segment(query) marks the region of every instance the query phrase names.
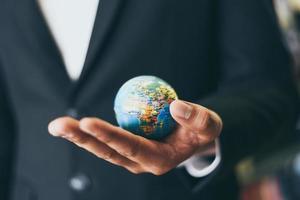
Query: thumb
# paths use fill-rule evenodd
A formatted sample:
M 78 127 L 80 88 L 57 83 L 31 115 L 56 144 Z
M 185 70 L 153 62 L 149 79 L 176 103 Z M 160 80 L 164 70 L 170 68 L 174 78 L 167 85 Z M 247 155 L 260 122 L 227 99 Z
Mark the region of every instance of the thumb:
M 202 106 L 188 102 L 180 100 L 176 100 L 171 103 L 170 108 L 170 112 L 173 118 L 184 128 L 198 134 L 200 138 L 206 141 L 211 141 L 218 137 L 222 129 L 222 121 L 220 117 L 214 112 Z

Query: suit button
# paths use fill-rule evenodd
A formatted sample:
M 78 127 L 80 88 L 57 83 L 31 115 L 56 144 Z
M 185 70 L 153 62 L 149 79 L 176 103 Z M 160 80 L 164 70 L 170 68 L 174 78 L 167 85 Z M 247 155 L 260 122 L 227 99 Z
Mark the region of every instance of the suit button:
M 79 114 L 77 110 L 73 108 L 71 108 L 67 110 L 66 115 L 71 117 L 77 119 L 79 118 Z
M 77 192 L 81 192 L 85 191 L 90 188 L 91 184 L 91 180 L 86 175 L 82 174 L 78 174 L 76 175 L 70 179 L 69 184 L 71 189 Z

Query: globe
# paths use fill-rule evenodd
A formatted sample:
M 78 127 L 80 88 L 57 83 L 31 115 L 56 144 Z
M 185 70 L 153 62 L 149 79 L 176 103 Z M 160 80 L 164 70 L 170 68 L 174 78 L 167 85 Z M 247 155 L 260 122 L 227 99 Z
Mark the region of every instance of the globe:
M 116 96 L 114 104 L 114 109 L 119 126 L 126 130 L 149 139 L 161 139 L 169 135 L 175 127 L 176 124 L 169 111 L 170 103 L 178 98 L 175 91 L 168 83 L 157 77 L 153 76 L 138 76 L 127 81 L 119 90 Z

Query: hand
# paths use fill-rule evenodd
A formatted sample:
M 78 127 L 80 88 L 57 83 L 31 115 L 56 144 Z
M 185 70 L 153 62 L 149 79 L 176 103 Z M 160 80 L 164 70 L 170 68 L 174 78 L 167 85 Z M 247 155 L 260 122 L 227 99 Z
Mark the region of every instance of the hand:
M 222 122 L 219 116 L 211 110 L 196 104 L 185 102 L 180 100 L 176 100 L 170 104 L 170 111 L 173 117 L 179 124 L 178 128 L 169 136 L 165 139 L 161 141 L 150 140 L 133 134 L 119 127 L 114 126 L 108 122 L 95 118 L 84 118 L 78 121 L 69 117 L 64 117 L 56 119 L 49 124 L 49 132 L 54 136 L 58 136 L 66 139 L 85 149 L 98 157 L 114 164 L 125 168 L 131 172 L 137 174 L 147 172 L 157 175 L 161 175 L 174 168 L 182 162 L 190 157 L 197 152 L 204 152 L 213 143 L 215 138 L 219 136 L 222 128 Z

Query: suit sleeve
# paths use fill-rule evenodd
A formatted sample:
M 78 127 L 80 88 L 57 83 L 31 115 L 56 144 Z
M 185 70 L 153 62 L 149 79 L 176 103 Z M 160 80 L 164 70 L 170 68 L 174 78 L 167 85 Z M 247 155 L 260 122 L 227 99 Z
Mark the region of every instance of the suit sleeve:
M 220 137 L 220 141 L 222 160 L 218 168 L 211 176 L 216 176 L 220 178 L 233 170 L 236 163 L 243 158 L 271 145 L 281 145 L 293 139 L 293 132 L 298 110 L 298 98 L 292 72 L 292 65 L 290 56 L 285 47 L 282 40 L 271 1 L 257 0 L 220 0 L 217 11 L 216 35 L 216 48 L 218 59 L 217 65 L 221 68 L 220 73 L 220 84 L 217 92 L 200 101 L 199 103 L 213 110 L 219 114 L 223 120 L 224 128 Z
M 10 184 L 12 164 L 12 158 L 14 146 L 14 132 L 15 127 L 13 122 L 13 118 L 8 99 L 7 92 L 3 78 L 4 78 L 0 62 L 0 199 L 6 200 L 8 197 L 10 189 Z

